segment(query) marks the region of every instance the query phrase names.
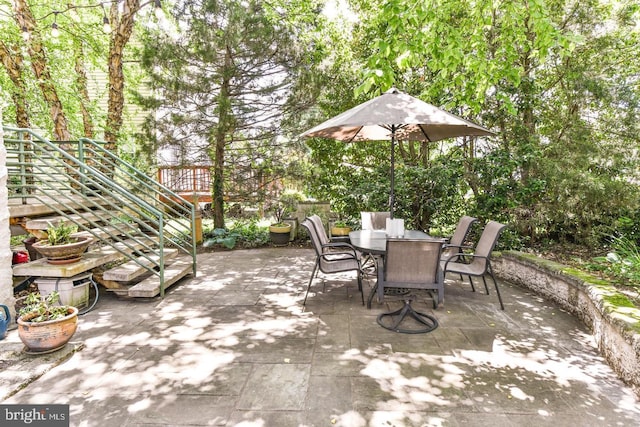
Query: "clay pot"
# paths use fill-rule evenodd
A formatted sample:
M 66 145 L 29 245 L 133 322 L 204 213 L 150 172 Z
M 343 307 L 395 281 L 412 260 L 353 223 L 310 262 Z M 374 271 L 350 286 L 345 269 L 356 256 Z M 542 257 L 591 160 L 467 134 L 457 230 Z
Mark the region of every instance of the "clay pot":
M 81 236 L 83 237 L 78 237 L 76 242 L 62 245 L 51 246 L 45 241 L 40 241 L 33 243 L 32 247 L 44 256 L 50 261 L 78 260 L 92 242 L 92 238 L 88 236 Z
M 271 224 L 269 227 L 270 238 L 273 244 L 278 246 L 283 245 L 287 245 L 291 239 L 291 224 L 286 224 L 281 226 L 280 224 L 276 225 Z
M 78 308 L 69 305 L 68 310 L 68 315 L 62 318 L 58 319 L 41 322 L 32 322 L 25 320 L 25 316 L 20 316 L 17 320 L 19 337 L 26 347 L 28 351 L 34 353 L 51 351 L 60 348 L 66 344 L 74 334 L 77 328 L 77 322 Z
M 351 231 L 351 227 L 341 227 L 335 226 L 331 228 L 331 235 L 334 236 L 348 236 Z

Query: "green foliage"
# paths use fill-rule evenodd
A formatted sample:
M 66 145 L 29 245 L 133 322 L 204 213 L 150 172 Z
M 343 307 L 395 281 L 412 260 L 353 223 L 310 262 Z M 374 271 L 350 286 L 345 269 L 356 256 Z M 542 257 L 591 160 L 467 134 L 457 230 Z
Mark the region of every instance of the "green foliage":
M 180 22 L 181 32 L 175 37 L 150 28 L 143 36 L 142 65 L 149 74 L 152 85 L 161 96 L 140 97 L 146 107 L 162 110 L 164 114 L 150 117 L 145 126 L 145 137 L 156 144 L 176 147 L 179 153 L 186 153 L 178 161 L 192 163 L 191 153 L 199 152 L 198 161 L 212 164 L 212 189 L 215 227 L 224 228 L 223 205 L 230 177 L 237 177 L 236 182 L 250 180 L 255 183 L 254 189 L 265 195 L 272 182 L 285 177 L 296 177 L 299 172 L 296 144 L 288 136 L 299 134 L 299 129 L 285 128 L 291 118 L 299 115 L 308 102 L 308 95 L 317 89 L 307 66 L 313 59 L 314 36 L 319 20 L 319 2 L 286 1 L 264 2 L 253 0 L 242 2 L 227 0 L 214 2 L 200 1 L 176 1 L 171 13 L 175 20 Z
M 32 322 L 42 322 L 62 318 L 68 315 L 68 306 L 55 305 L 59 300 L 59 294 L 56 290 L 44 297 L 37 293 L 29 293 L 25 300 L 25 306 L 20 309 L 19 314 L 23 319 L 21 320 Z
M 461 162 L 445 157 L 441 157 L 424 166 L 403 166 L 397 169 L 396 178 L 396 202 L 395 215 L 399 218 L 404 218 L 406 227 L 429 231 L 433 225 L 456 223 L 460 217 L 452 213 L 464 210 Z
M 606 272 L 624 281 L 627 286 L 640 288 L 640 248 L 635 241 L 623 236 L 612 237 L 611 250 L 605 257 L 597 257 L 593 260 L 604 266 Z
M 269 235 L 267 227 L 260 226 L 256 220 L 251 220 L 247 221 L 235 221 L 229 229 L 224 229 L 218 228 L 205 232 L 203 246 L 209 248 L 221 246 L 228 249 L 233 249 L 239 246 L 243 248 L 252 248 L 266 245 L 269 241 Z
M 99 7 L 87 7 L 87 4 L 78 4 L 74 8 L 69 8 L 69 2 L 64 0 L 49 0 L 45 2 L 26 2 L 35 18 L 36 26 L 33 30 L 31 41 L 36 37 L 41 41 L 50 78 L 44 74 L 37 75 L 31 65 L 33 53 L 27 48 L 21 28 L 16 21 L 13 13 L 3 13 L 4 19 L 0 20 L 3 44 L 9 50 L 12 64 L 21 64 L 19 76 L 9 77 L 4 60 L 0 62 L 0 100 L 5 101 L 3 108 L 3 119 L 6 124 L 17 124 L 17 100 L 24 101 L 29 122 L 33 128 L 43 130 L 42 134 L 48 137 L 53 137 L 45 131 L 53 128 L 52 114 L 43 94 L 41 84 L 52 83 L 59 98 L 71 133 L 74 137 L 85 136 L 82 108 L 87 108 L 94 129 L 98 135 L 105 125 L 106 116 L 103 100 L 106 104 L 106 88 L 89 89 L 89 100 L 82 100 L 83 94 L 79 87 L 81 79 L 94 80 L 88 70 L 106 71 L 108 67 L 107 53 L 109 46 L 109 35 L 102 30 L 103 10 Z M 133 69 L 138 68 L 138 61 L 124 61 L 124 71 L 127 78 Z M 7 11 L 13 10 L 12 1 L 0 0 L 0 10 Z M 52 36 L 52 25 L 55 21 L 60 31 L 57 37 Z M 81 63 L 87 76 L 81 76 L 77 70 Z M 132 128 L 123 130 L 123 137 L 132 133 Z M 136 87 L 139 82 L 127 82 L 129 87 Z
M 562 240 L 598 248 L 604 231 L 614 229 L 635 242 L 640 240 L 640 202 L 637 136 L 640 132 L 640 94 L 636 84 L 640 69 L 640 41 L 637 28 L 640 10 L 634 2 L 508 0 L 500 3 L 441 0 L 355 0 L 348 3 L 359 13 L 356 26 L 323 21 L 320 1 L 193 1 L 162 2 L 181 26 L 179 31 L 155 28 L 151 19 L 138 29 L 141 51 L 127 50 L 124 58 L 127 87 L 138 94 L 142 106 L 157 112 L 140 139 L 144 147 L 133 147 L 130 128 L 122 129 L 119 153 L 145 169 L 140 151 L 145 148 L 152 154 L 160 144 L 177 145 L 186 162 L 205 161 L 234 167 L 219 171 L 213 186 L 220 204 L 230 192 L 230 182 L 260 181 L 245 193 L 266 202 L 282 188 L 306 174 L 307 193 L 332 203 L 332 208 L 346 218 L 359 218 L 359 210 L 387 211 L 389 188 L 389 141 L 345 144 L 337 141 L 313 140 L 304 148 L 296 137 L 308 127 L 364 101 L 394 85 L 417 97 L 497 131 L 496 138 L 466 138 L 434 144 L 398 142 L 396 185 L 396 213 L 415 228 L 448 230 L 463 213 L 511 224 L 500 241 L 515 246 Z M 87 69 L 105 70 L 109 38 L 99 29 L 103 16 L 100 8 L 78 7 L 79 23 L 72 20 L 65 1 L 30 2 L 56 88 L 73 135 L 84 134 L 74 57 L 83 58 Z M 21 84 L 0 65 L 0 98 L 5 101 L 4 118 L 9 124 L 17 120 L 16 100 L 24 100 L 32 126 L 46 130 L 54 127 L 16 19 L 4 19 L 0 25 L 13 64 L 21 63 Z M 98 130 L 106 120 L 95 93 L 87 105 Z M 62 31 L 58 39 L 49 36 L 54 18 Z M 144 80 L 160 98 L 148 97 L 141 85 Z M 9 0 L 0 0 L 10 10 Z
M 57 226 L 50 223 L 47 229 L 47 240 L 48 244 L 52 246 L 68 244 L 75 241 L 71 236 L 72 234 L 77 232 L 78 227 L 74 224 L 69 224 L 67 225 L 64 221 L 60 220 Z
M 206 237 L 202 245 L 207 248 L 216 246 L 221 245 L 228 249 L 232 249 L 236 246 L 237 240 L 242 236 L 238 233 L 233 233 L 228 230 L 220 228 L 215 228 L 211 233 L 207 233 Z
M 289 216 L 289 215 L 295 211 L 298 202 L 303 201 L 305 198 L 302 193 L 295 191 L 285 191 L 274 205 L 269 208 L 273 212 L 275 219 L 275 224 L 283 224 L 282 220 Z
M 12 235 L 10 238 L 10 246 L 12 247 L 17 246 L 23 243 L 23 242 L 29 236 L 23 235 Z
M 534 3 L 516 0 L 496 4 L 441 1 L 430 2 L 361 0 L 355 2 L 362 22 L 355 32 L 352 54 L 366 64 L 355 97 L 367 99 L 393 85 L 436 105 L 481 123 L 499 133 L 497 138 L 461 140 L 446 156 L 458 153 L 456 159 L 463 163 L 462 184 L 456 190 L 457 203 L 444 202 L 436 210 L 431 199 L 418 197 L 421 209 L 405 204 L 419 188 L 399 178 L 397 205 L 405 218 L 419 218 L 414 224 L 429 223 L 445 230 L 447 220 L 441 221 L 436 216 L 457 218 L 465 209 L 483 220 L 494 219 L 511 224 L 501 240 L 514 247 L 553 240 L 597 247 L 601 242 L 602 230 L 610 229 L 616 220 L 639 210 L 637 141 L 640 94 L 630 83 L 640 70 L 634 58 L 640 54 L 637 32 L 631 30 L 640 13 L 638 8 L 596 1 L 570 4 L 562 0 Z M 333 188 L 318 186 L 318 191 L 332 190 L 325 198 L 345 200 L 344 206 L 358 205 L 357 197 L 347 198 L 339 194 L 348 186 L 339 178 Z M 368 174 L 370 193 L 381 191 L 384 174 Z M 329 171 L 342 174 L 344 156 L 326 163 Z M 365 157 L 351 154 L 347 161 L 367 168 Z M 337 97 L 327 114 L 334 113 L 333 106 L 343 106 L 345 97 Z M 443 153 L 431 153 L 427 160 L 432 163 Z M 401 153 L 406 166 L 413 164 L 411 157 Z M 607 29 L 602 31 L 602 22 L 607 22 Z M 406 190 L 408 197 L 399 194 Z
M 308 190 L 315 198 L 331 201 L 332 210 L 343 216 L 360 220 L 360 211 L 387 211 L 390 191 L 390 142 L 373 142 L 346 144 L 339 141 L 337 146 L 331 140 L 315 140 L 308 142 L 313 149 L 313 160 L 318 164 L 329 166 L 318 170 L 309 180 Z M 396 217 L 405 219 L 406 226 L 415 229 L 429 230 L 432 226 L 454 225 L 465 208 L 464 195 L 466 191 L 462 177 L 463 171 L 461 162 L 452 155 L 444 155 L 426 164 L 408 164 L 400 158 L 397 162 L 395 171 Z
M 620 235 L 625 237 L 632 242 L 633 242 L 638 246 L 640 246 L 640 209 L 628 216 L 624 216 L 617 219 L 615 223 L 614 228 Z

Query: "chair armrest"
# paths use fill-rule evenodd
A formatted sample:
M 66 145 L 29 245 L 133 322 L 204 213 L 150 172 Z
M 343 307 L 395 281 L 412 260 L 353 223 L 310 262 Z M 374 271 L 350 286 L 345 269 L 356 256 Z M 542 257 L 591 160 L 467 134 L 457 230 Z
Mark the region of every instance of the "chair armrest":
M 487 256 L 476 255 L 476 254 L 463 253 L 461 254 L 457 254 L 458 257 L 469 258 L 481 258 L 489 260 L 491 258 Z
M 320 257 L 324 258 L 326 261 L 331 262 L 340 261 L 350 259 L 352 259 L 358 262 L 358 265 L 360 262 L 355 253 L 348 251 L 347 252 L 341 251 L 331 251 L 333 252 L 328 252 L 320 254 Z M 332 259 L 328 257 L 334 257 L 337 255 L 347 255 L 350 257 L 346 258 L 345 257 L 337 259 Z
M 345 250 L 352 251 L 353 255 L 357 257 L 357 252 L 355 248 L 350 244 L 345 242 L 332 242 L 322 245 L 323 254 L 325 249 L 331 249 L 331 253 L 335 253 L 335 249 L 341 250 L 339 249 Z
M 456 253 L 447 258 L 442 269 L 445 273 L 447 271 L 447 267 L 450 261 L 454 258 L 481 258 L 486 259 L 488 263 L 490 259 L 490 257 L 466 253 Z M 469 263 L 468 259 L 467 261 L 467 265 Z M 465 263 L 461 263 L 459 264 L 463 264 Z
M 347 247 L 354 250 L 356 249 L 350 244 L 346 242 L 330 242 L 323 245 L 322 246 L 323 248 L 328 247 L 336 248 L 339 247 Z
M 443 243 L 443 249 L 446 248 L 458 248 L 462 250 L 463 249 L 473 249 L 473 247 L 472 246 L 462 245 L 453 245 L 445 243 L 444 245 Z

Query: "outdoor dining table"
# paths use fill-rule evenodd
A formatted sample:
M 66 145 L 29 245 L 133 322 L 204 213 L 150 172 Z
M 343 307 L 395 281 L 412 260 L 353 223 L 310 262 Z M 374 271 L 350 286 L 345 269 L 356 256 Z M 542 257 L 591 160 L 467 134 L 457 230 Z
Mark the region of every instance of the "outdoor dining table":
M 386 251 L 386 241 L 388 237 L 385 230 L 357 230 L 349 233 L 350 244 L 362 252 L 376 256 L 377 255 L 384 255 Z M 421 231 L 415 230 L 405 230 L 403 238 L 410 239 L 431 239 L 431 236 Z

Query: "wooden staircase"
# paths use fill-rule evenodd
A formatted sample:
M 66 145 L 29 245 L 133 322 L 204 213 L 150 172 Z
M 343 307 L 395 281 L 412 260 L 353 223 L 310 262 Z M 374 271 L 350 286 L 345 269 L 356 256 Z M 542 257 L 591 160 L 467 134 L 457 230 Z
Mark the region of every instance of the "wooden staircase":
M 9 210 L 12 226 L 12 234 L 29 233 L 41 238 L 46 236 L 46 229 L 52 224 L 57 225 L 60 221 L 78 226 L 78 234 L 91 236 L 94 240 L 80 260 L 72 263 L 52 265 L 43 258 L 13 266 L 13 276 L 19 278 L 71 278 L 91 271 L 95 280 L 112 292 L 129 297 L 155 297 L 187 275 L 196 273 L 195 259 L 198 225 L 194 206 L 127 164 L 100 149 L 99 144 L 88 140 L 79 143 L 77 151 L 84 150 L 80 155 L 69 156 L 69 149 L 61 150 L 53 143 L 28 130 L 4 128 L 9 174 Z M 96 165 L 109 164 L 109 171 L 101 170 Z M 11 132 L 16 132 L 16 138 L 10 138 Z M 92 162 L 85 162 L 87 157 L 91 157 Z M 51 157 L 60 159 L 55 164 Z

